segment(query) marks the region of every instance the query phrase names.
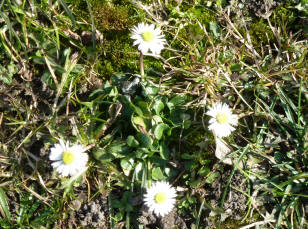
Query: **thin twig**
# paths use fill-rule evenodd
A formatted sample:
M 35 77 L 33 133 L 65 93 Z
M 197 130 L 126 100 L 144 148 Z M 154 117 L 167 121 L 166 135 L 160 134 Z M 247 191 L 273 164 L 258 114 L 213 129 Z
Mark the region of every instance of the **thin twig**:
M 57 89 L 58 91 L 59 89 L 59 84 L 56 76 L 52 68 L 51 67 L 49 60 L 47 58 L 43 49 L 41 49 L 42 53 L 42 57 L 43 56 L 47 66 L 49 70 L 56 85 Z
M 267 220 L 257 222 L 244 226 L 238 229 L 246 229 L 257 226 L 262 225 L 269 224 L 267 223 L 275 222 L 275 220 L 271 219 Z
M 144 75 L 144 68 L 143 55 L 141 51 L 140 54 L 140 74 L 142 78 Z
M 224 75 L 227 80 L 231 86 L 242 100 L 252 111 L 253 109 L 246 101 L 241 95 L 235 87 L 231 81 L 231 80 L 228 74 L 226 73 L 224 73 Z

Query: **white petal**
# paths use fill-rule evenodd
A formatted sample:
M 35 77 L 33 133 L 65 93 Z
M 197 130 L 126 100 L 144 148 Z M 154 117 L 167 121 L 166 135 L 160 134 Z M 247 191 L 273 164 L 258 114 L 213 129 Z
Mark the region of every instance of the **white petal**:
M 62 153 L 64 152 L 57 150 L 51 150 L 51 152 L 49 156 L 49 159 L 54 161 L 57 160 L 61 160 L 62 156 Z
M 52 163 L 52 167 L 56 168 L 62 165 L 64 163 L 61 161 L 57 161 Z
M 59 141 L 59 145 L 60 144 L 63 151 L 67 150 L 66 149 L 66 146 L 63 140 L 61 138 Z
M 61 174 L 62 174 L 62 173 L 64 169 L 65 165 L 63 164 L 64 165 L 59 165 L 56 169 L 57 172 Z
M 70 167 L 66 165 L 67 166 L 63 166 L 62 175 L 64 176 L 68 176 L 70 171 Z
M 68 148 L 68 152 L 69 151 L 75 154 L 81 153 L 85 151 L 85 149 L 80 145 L 73 145 L 72 147 Z
M 70 177 L 71 176 L 74 176 L 79 170 L 76 168 L 71 168 L 69 172 Z

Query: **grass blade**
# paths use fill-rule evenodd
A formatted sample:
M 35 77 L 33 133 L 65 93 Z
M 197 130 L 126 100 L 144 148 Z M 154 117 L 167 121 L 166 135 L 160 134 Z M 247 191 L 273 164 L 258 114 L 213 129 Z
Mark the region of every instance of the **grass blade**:
M 65 11 L 68 15 L 70 18 L 74 26 L 76 25 L 76 22 L 71 10 L 70 10 L 66 4 L 63 0 L 59 0 L 57 1 L 61 4 Z
M 205 200 L 204 198 L 203 200 L 200 207 L 197 218 L 196 219 L 196 229 L 200 228 L 199 227 L 200 217 L 204 206 Z
M 8 204 L 7 201 L 7 197 L 3 189 L 1 187 L 0 190 L 0 209 L 1 213 L 5 219 L 9 221 L 9 222 L 11 221 L 11 217 Z

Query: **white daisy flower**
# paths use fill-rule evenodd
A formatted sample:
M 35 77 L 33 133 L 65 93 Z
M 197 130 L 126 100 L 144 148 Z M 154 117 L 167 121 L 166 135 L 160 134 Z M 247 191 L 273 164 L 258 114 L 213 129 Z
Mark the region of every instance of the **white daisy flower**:
M 233 114 L 232 113 L 231 109 L 229 108 L 227 104 L 225 104 L 218 102 L 211 108 L 209 110 L 206 114 L 212 117 L 209 122 L 210 123 L 209 128 L 211 130 L 215 133 L 218 138 L 229 136 L 235 129 L 233 126 L 237 126 L 238 122 L 238 120 L 237 115 Z
M 132 32 L 131 38 L 135 40 L 133 44 L 134 45 L 138 45 L 138 50 L 140 50 L 142 54 L 147 54 L 149 50 L 155 55 L 159 55 L 161 51 L 166 43 L 166 41 L 163 34 L 161 34 L 162 32 L 159 28 L 155 28 L 153 24 L 148 25 L 142 22 L 136 26 L 133 27 Z
M 176 200 L 176 192 L 175 188 L 171 187 L 167 182 L 162 181 L 154 183 L 150 188 L 148 188 L 144 198 L 145 203 L 149 208 L 150 211 L 154 211 L 154 213 L 158 216 L 164 216 L 164 215 L 169 213 L 173 208 Z
M 50 160 L 54 161 L 52 164 L 52 166 L 57 169 L 55 170 L 59 173 L 64 176 L 68 176 L 68 175 L 72 176 L 78 173 L 80 170 L 85 169 L 88 159 L 88 154 L 84 153 L 87 150 L 82 146 L 77 144 L 70 147 L 68 142 L 67 140 L 66 144 L 61 140 L 59 140 L 59 143 L 54 145 L 55 146 L 50 149 L 51 151 L 49 157 Z

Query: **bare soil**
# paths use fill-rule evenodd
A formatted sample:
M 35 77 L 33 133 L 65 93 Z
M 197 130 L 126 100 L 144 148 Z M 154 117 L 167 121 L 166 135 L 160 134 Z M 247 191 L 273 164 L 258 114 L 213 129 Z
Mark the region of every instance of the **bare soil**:
M 109 227 L 109 220 L 108 205 L 107 198 L 105 198 L 101 195 L 89 202 L 82 202 L 81 203 L 82 199 L 86 200 L 86 195 L 85 193 L 82 195 L 80 195 L 81 199 L 72 201 L 72 207 L 77 208 L 75 209 L 77 210 L 72 212 L 69 218 L 68 223 L 70 226 L 74 225 L 75 227 L 74 228 L 108 229 Z
M 178 215 L 175 209 L 174 209 L 167 215 L 163 216 L 165 217 L 160 217 L 156 216 L 153 212 L 149 212 L 147 206 L 143 205 L 140 211 L 141 215 L 138 219 L 139 223 L 146 227 L 144 228 L 147 229 L 152 229 L 156 228 L 165 229 L 170 229 L 177 228 L 186 229 L 188 228 L 186 224 L 179 214 Z

